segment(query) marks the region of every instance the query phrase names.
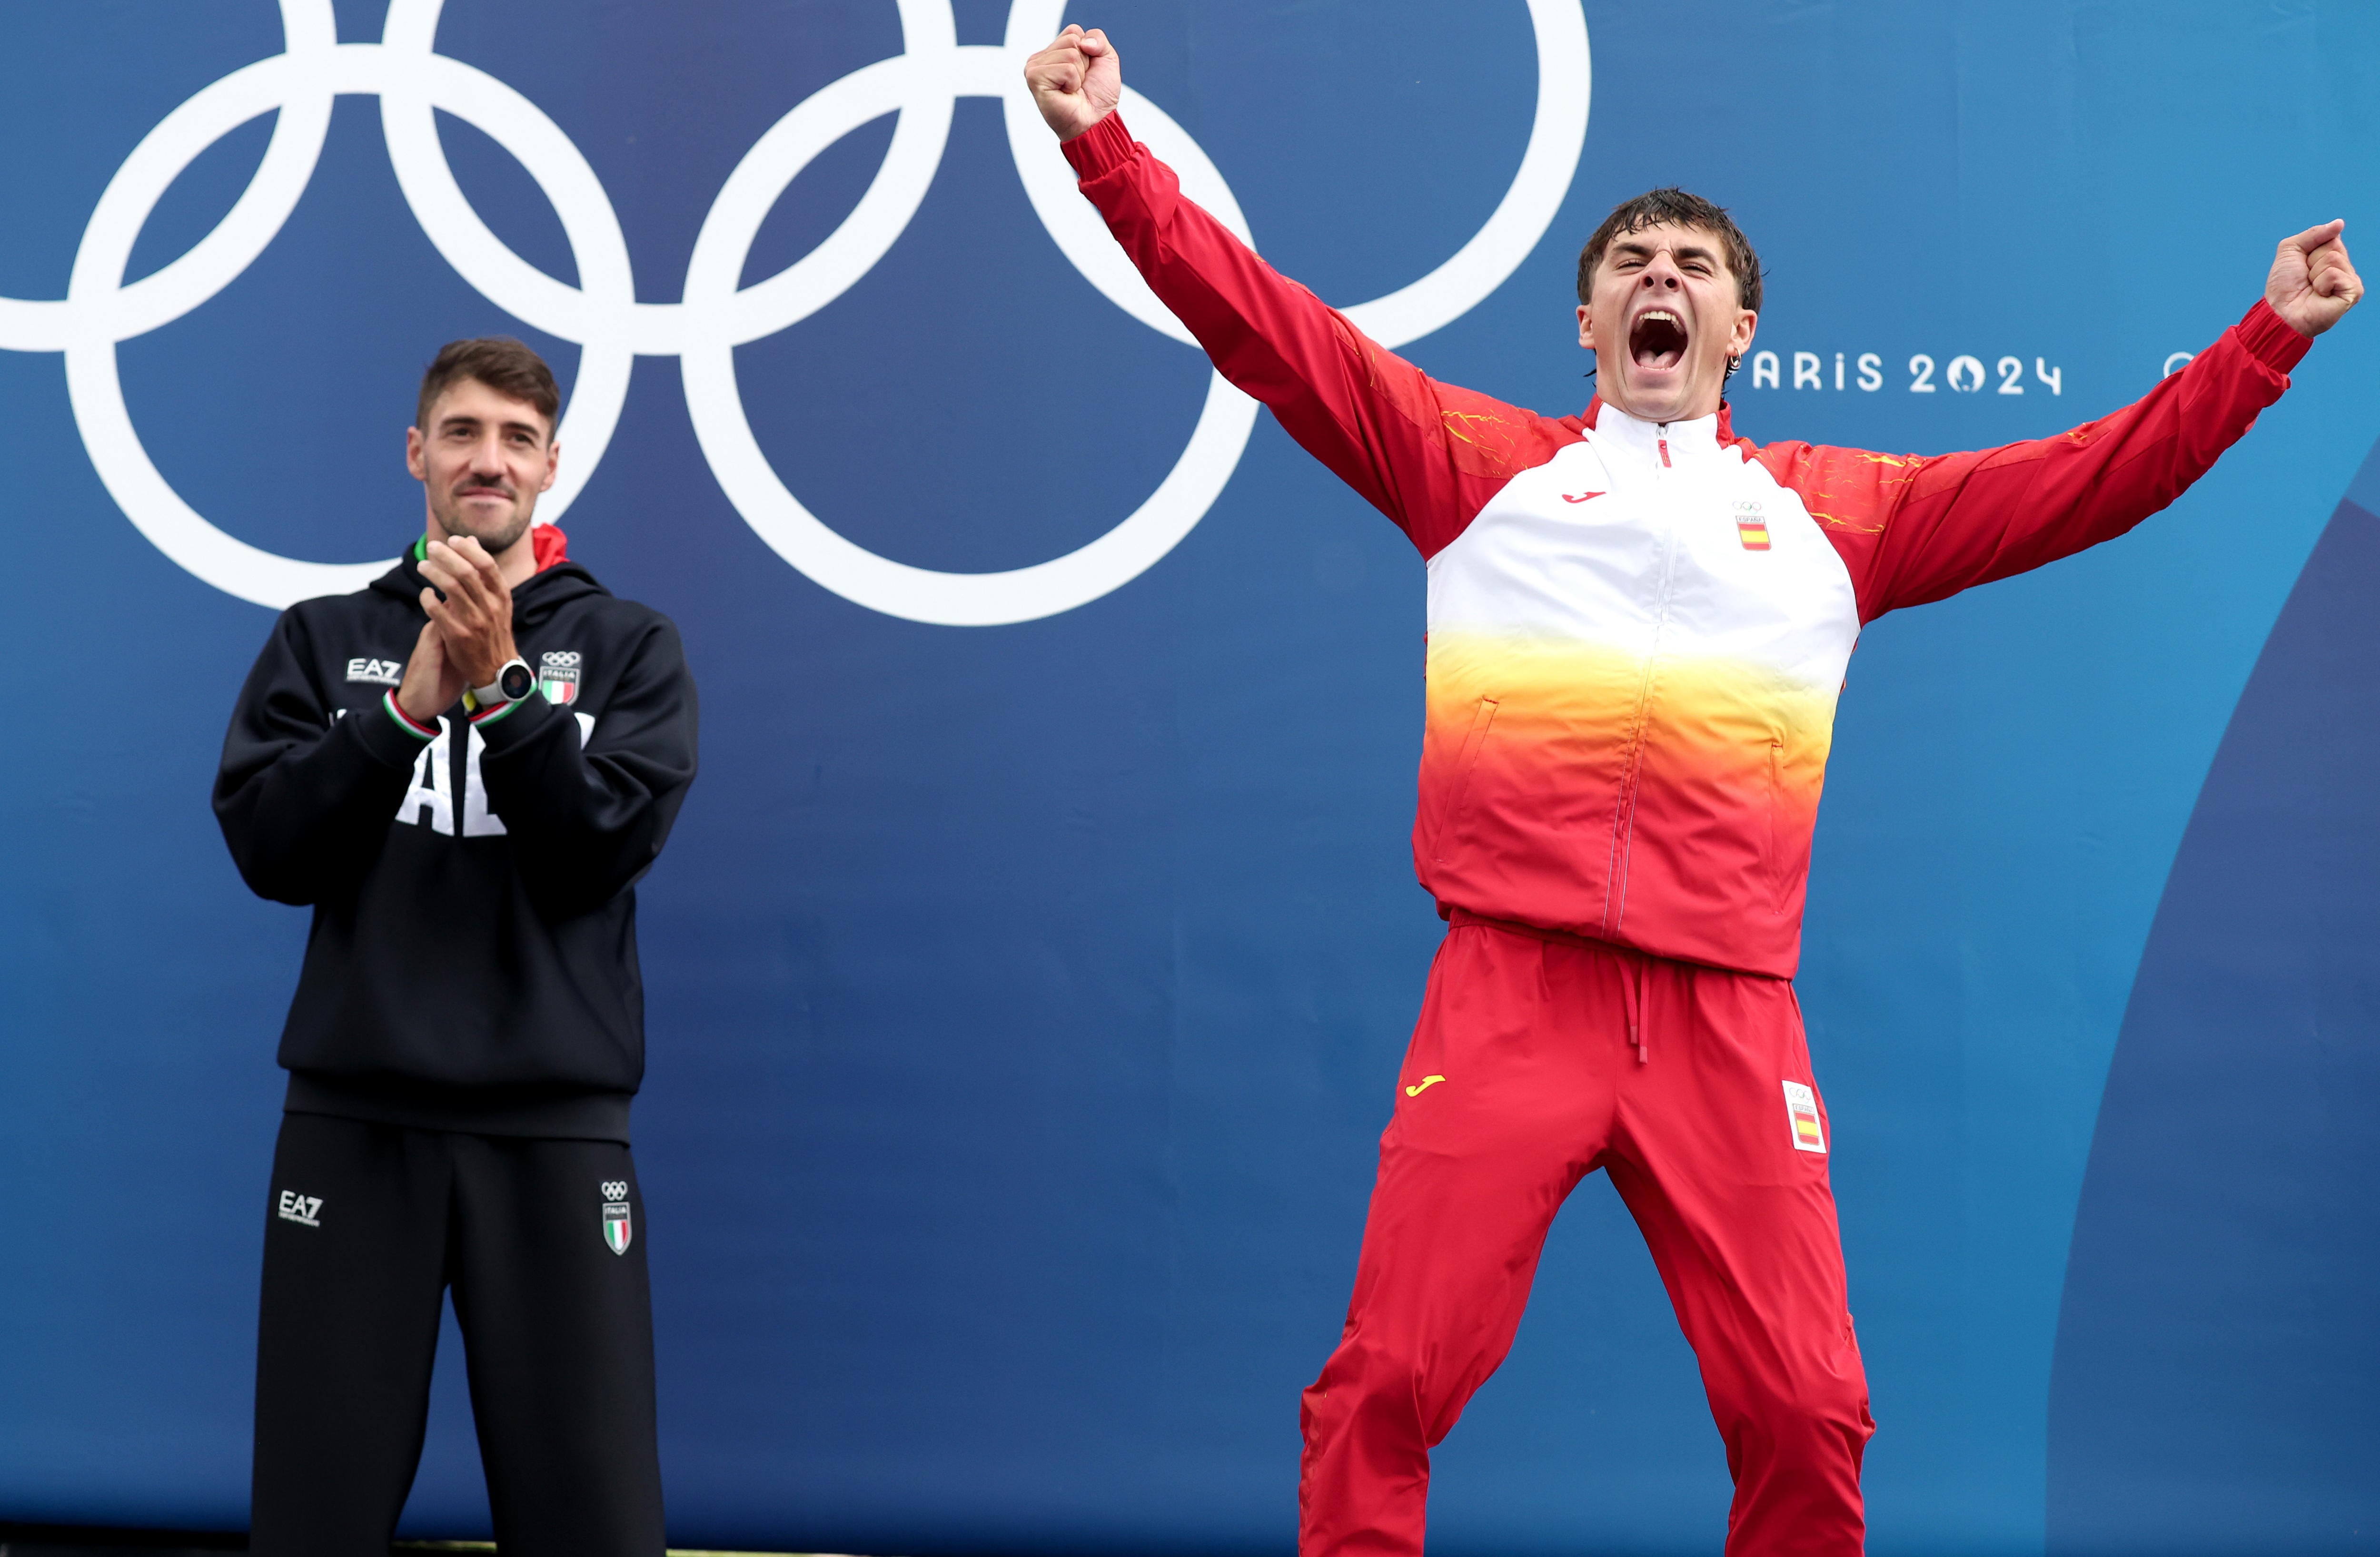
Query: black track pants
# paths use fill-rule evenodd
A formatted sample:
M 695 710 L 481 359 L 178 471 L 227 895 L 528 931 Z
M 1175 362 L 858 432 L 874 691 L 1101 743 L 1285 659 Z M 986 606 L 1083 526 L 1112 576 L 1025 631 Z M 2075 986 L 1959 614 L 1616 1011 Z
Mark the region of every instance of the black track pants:
M 273 1557 L 384 1557 L 420 1456 L 443 1287 L 452 1284 L 498 1547 L 508 1557 L 659 1557 L 664 1549 L 643 1208 L 628 1148 L 617 1142 L 502 1138 L 423 1130 L 293 1113 L 283 1118 L 269 1200 L 261 1318 L 250 1551 Z

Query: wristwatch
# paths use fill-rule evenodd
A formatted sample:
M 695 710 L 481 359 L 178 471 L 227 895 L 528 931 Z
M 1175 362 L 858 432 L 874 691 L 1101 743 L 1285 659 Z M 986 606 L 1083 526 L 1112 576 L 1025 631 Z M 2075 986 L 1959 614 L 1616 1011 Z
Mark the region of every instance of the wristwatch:
M 535 688 L 535 676 L 529 665 L 522 658 L 515 658 L 500 669 L 494 681 L 489 685 L 468 689 L 466 694 L 467 709 L 471 712 L 526 698 Z

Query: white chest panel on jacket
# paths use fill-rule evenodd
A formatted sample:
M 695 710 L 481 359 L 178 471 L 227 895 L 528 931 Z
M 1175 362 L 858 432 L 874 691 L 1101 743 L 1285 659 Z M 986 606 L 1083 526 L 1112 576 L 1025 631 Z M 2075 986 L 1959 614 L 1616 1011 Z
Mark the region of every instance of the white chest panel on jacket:
M 1717 445 L 1714 417 L 1656 428 L 1606 407 L 1585 439 L 1509 482 L 1429 566 L 1428 620 L 1432 634 L 1592 644 L 1634 659 L 1706 658 L 1758 667 L 1828 699 L 1840 686 L 1859 628 L 1852 582 L 1840 558 L 1797 496 L 1738 450 Z

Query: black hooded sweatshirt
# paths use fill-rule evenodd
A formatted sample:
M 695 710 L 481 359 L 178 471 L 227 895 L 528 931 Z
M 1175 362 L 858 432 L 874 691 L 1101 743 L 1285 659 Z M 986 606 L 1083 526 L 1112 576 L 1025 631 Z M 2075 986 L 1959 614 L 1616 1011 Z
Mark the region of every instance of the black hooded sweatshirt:
M 675 627 L 657 610 L 611 596 L 581 565 L 558 561 L 513 589 L 515 641 L 539 678 L 539 692 L 473 721 L 460 703 L 442 717 L 434 742 L 395 707 L 393 698 L 423 623 L 420 545 L 365 591 L 303 601 L 285 611 L 246 682 L 227 735 L 212 803 L 239 873 L 261 897 L 315 909 L 309 945 L 277 1057 L 291 1073 L 288 1110 L 485 1134 L 627 1141 L 629 1103 L 643 1075 L 643 1018 L 633 886 L 659 854 L 696 769 L 698 701 Z

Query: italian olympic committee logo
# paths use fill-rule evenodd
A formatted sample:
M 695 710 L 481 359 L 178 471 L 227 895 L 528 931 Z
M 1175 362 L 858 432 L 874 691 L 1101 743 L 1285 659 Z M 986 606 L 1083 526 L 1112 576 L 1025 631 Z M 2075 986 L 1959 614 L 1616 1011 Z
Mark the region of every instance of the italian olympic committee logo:
M 1013 0 L 1002 45 L 959 45 L 949 0 L 896 0 L 905 50 L 824 87 L 777 120 L 733 170 L 698 230 L 678 304 L 638 303 L 623 227 L 583 153 L 539 107 L 494 77 L 434 51 L 442 0 L 392 0 L 379 43 L 338 43 L 332 0 L 280 0 L 285 52 L 234 71 L 184 102 L 146 135 L 106 186 L 80 237 L 64 300 L 0 299 L 0 349 L 64 353 L 71 410 L 98 475 L 127 517 L 174 562 L 220 590 L 269 607 L 362 587 L 390 563 L 323 563 L 279 556 L 236 539 L 192 509 L 156 470 L 131 422 L 118 377 L 115 346 L 189 314 L 238 277 L 274 238 L 310 183 L 338 93 L 377 95 L 390 157 L 407 201 L 434 247 L 467 282 L 523 323 L 583 348 L 565 423 L 572 456 L 540 511 L 558 519 L 593 476 L 616 428 L 636 355 L 677 356 L 692 424 L 710 469 L 743 518 L 779 556 L 825 588 L 877 611 L 922 622 L 979 626 L 1019 622 L 1074 610 L 1123 585 L 1163 557 L 1204 515 L 1235 468 L 1256 420 L 1257 404 L 1215 376 L 1189 442 L 1155 492 L 1108 533 L 1065 556 L 1011 571 L 967 574 L 912 567 L 868 551 L 832 530 L 802 505 L 757 444 L 739 395 L 733 349 L 787 329 L 842 296 L 888 251 L 913 217 L 939 167 L 958 97 L 1001 99 L 1012 157 L 1032 205 L 1061 251 L 1100 293 L 1143 324 L 1189 344 L 1189 333 L 1148 289 L 1075 187 L 1021 81 L 1023 58 L 1060 30 L 1064 0 Z M 1391 349 L 1455 320 L 1493 292 L 1537 244 L 1571 186 L 1588 118 L 1591 57 L 1580 0 L 1527 0 L 1538 63 L 1532 133 L 1512 185 L 1482 228 L 1438 269 L 1393 293 L 1344 309 L 1359 327 Z M 745 287 L 737 283 L 760 223 L 799 172 L 841 138 L 889 112 L 899 115 L 890 147 L 864 198 L 830 235 L 785 271 Z M 562 221 L 580 280 L 571 286 L 513 254 L 469 206 L 443 155 L 432 110 L 450 113 L 495 139 L 532 176 Z M 211 233 L 166 266 L 128 285 L 123 279 L 135 240 L 180 172 L 228 132 L 268 112 L 277 115 L 265 155 L 244 192 Z M 1184 190 L 1244 239 L 1254 240 L 1223 176 L 1181 126 L 1127 86 L 1123 107 L 1136 134 L 1180 173 Z

